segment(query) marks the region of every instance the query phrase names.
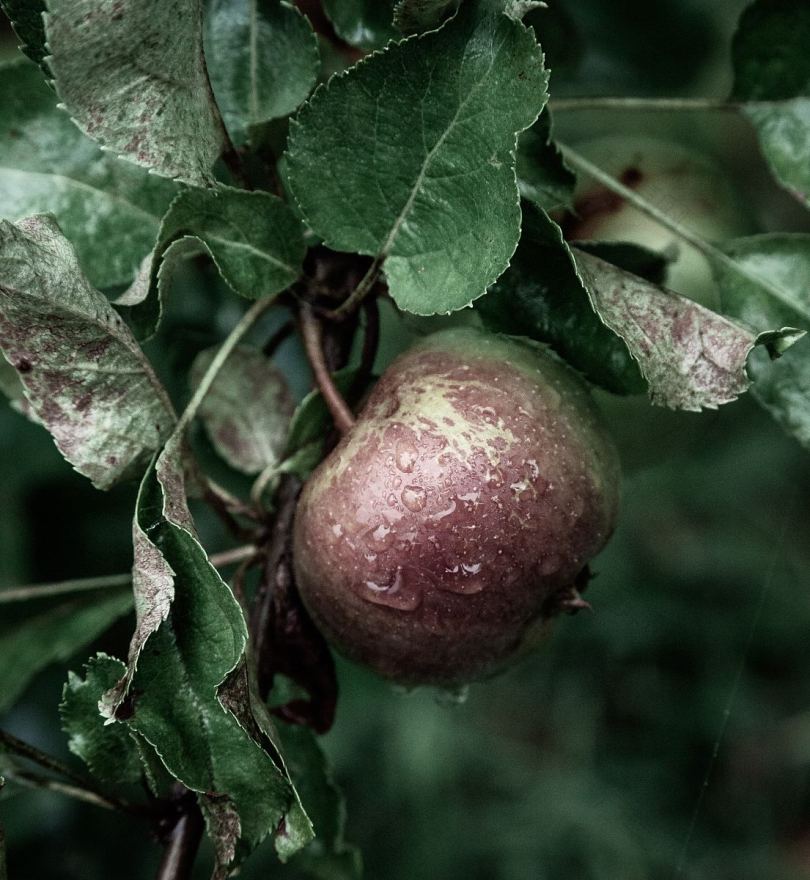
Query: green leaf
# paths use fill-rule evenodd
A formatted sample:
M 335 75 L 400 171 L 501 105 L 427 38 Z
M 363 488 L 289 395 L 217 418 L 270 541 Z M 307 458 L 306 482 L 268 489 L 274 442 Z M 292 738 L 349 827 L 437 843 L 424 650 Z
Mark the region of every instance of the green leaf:
M 290 114 L 305 100 L 315 83 L 319 68 L 319 54 L 317 40 L 306 18 L 297 9 L 281 0 L 207 0 L 205 45 L 207 63 L 215 96 L 232 139 L 239 144 L 249 141 L 251 127 Z
M 591 305 L 578 275 L 572 255 L 565 244 L 559 227 L 542 212 L 531 208 L 524 212 L 524 227 L 521 242 L 509 268 L 476 306 L 486 325 L 494 331 L 525 336 L 547 343 L 593 383 L 619 394 L 642 393 L 647 386 L 621 338 L 603 324 Z
M 0 140 L 4 144 L 0 169 L 0 212 L 4 219 L 15 220 L 37 213 L 52 213 L 76 249 L 80 264 L 93 285 L 103 288 L 130 282 L 139 263 L 152 247 L 160 221 L 177 189 L 169 182 L 115 158 L 89 141 L 57 106 L 57 98 L 35 66 L 23 61 L 0 67 Z
M 772 352 L 797 340 L 792 330 L 773 331 L 757 336 L 746 328 L 676 293 L 650 283 L 575 247 L 574 253 L 580 276 L 596 311 L 607 326 L 623 339 L 647 381 L 652 402 L 669 408 L 697 411 L 730 402 L 748 389 L 750 382 L 745 367 L 749 354 L 756 345 L 766 345 Z
M 777 283 L 793 307 L 763 294 L 759 285 L 747 283 L 737 275 L 724 271 L 722 266 L 717 266 L 717 277 L 725 312 L 762 332 L 769 327 L 790 326 L 810 330 L 810 235 L 774 233 L 735 240 L 724 245 L 725 252 L 753 276 Z M 751 393 L 784 429 L 810 450 L 810 347 L 805 340 L 786 352 L 774 363 L 763 363 L 761 359 L 751 358 L 749 371 L 754 382 Z
M 518 143 L 517 162 L 516 168 L 520 195 L 543 210 L 550 211 L 556 208 L 571 208 L 576 178 L 574 174 L 566 165 L 561 153 L 552 139 L 552 124 L 549 110 L 545 109 L 536 122 L 520 136 Z
M 46 27 L 50 66 L 60 99 L 81 129 L 104 147 L 163 176 L 203 186 L 212 181 L 210 169 L 226 145 L 224 128 L 212 94 L 205 66 L 202 39 L 202 0 L 119 0 L 113 3 L 105 0 L 49 0 Z
M 173 262 L 202 248 L 208 252 L 226 283 L 238 294 L 254 299 L 283 290 L 299 278 L 306 249 L 301 222 L 283 200 L 266 192 L 249 192 L 220 185 L 209 190 L 190 189 L 178 194 L 162 222 L 151 260 L 147 261 L 130 289 L 117 300 L 117 305 L 130 307 L 128 316 L 139 338 L 147 338 L 153 334 L 159 322 Z
M 130 648 L 127 675 L 104 698 L 105 713 L 124 721 L 156 748 L 168 770 L 190 789 L 199 792 L 219 854 L 231 859 L 236 853 L 237 837 L 247 849 L 256 846 L 291 811 L 300 810 L 285 770 L 276 764 L 255 725 L 246 690 L 239 685 L 247 641 L 247 628 L 239 604 L 198 543 L 186 501 L 179 440 L 175 436 L 144 478 L 139 495 L 134 526 L 135 550 L 134 582 L 139 621 Z
M 348 44 L 365 49 L 373 49 L 382 47 L 390 40 L 400 36 L 393 24 L 393 11 L 396 0 L 322 0 L 324 10 L 332 23 L 337 34 Z
M 72 672 L 68 672 L 68 679 L 63 689 L 62 700 L 59 708 L 63 731 L 69 736 L 68 745 L 71 751 L 85 762 L 94 776 L 103 781 L 115 783 L 135 782 L 140 779 L 142 769 L 137 746 L 132 734 L 122 725 L 107 725 L 99 709 L 99 702 L 106 691 L 113 687 L 126 670 L 123 662 L 100 652 L 86 664 L 84 678 Z
M 255 474 L 278 463 L 283 452 L 294 405 L 283 373 L 258 349 L 242 344 L 234 350 L 217 376 L 201 405 L 198 414 L 216 450 L 233 467 L 246 474 Z M 192 386 L 197 386 L 217 353 L 218 346 L 201 352 L 195 359 L 191 372 Z
M 44 20 L 45 5 L 44 0 L 0 0 L 0 8 L 5 12 L 12 24 L 14 30 L 21 42 L 21 49 L 31 60 L 40 65 L 47 54 Z
M 328 880 L 358 880 L 362 875 L 362 865 L 359 851 L 344 841 L 345 807 L 342 793 L 334 780 L 331 767 L 314 734 L 309 728 L 279 721 L 278 726 L 288 769 L 315 828 L 316 836 L 295 858 L 293 865 L 313 877 Z
M 287 441 L 286 456 L 290 456 L 315 442 L 323 442 L 327 433 L 332 429 L 333 423 L 331 415 L 320 392 L 313 389 L 301 402 L 294 412 L 290 423 Z M 359 374 L 356 368 L 346 367 L 333 374 L 332 379 L 339 392 L 345 397 L 354 389 L 355 382 Z
M 450 312 L 470 304 L 504 271 L 516 246 L 520 230 L 520 209 L 515 174 L 515 135 L 535 121 L 546 100 L 546 76 L 541 51 L 530 30 L 492 9 L 488 0 L 472 0 L 440 30 L 410 38 L 369 57 L 319 88 L 291 125 L 288 158 L 289 184 L 311 227 L 332 249 L 370 254 L 381 260 L 392 297 L 402 309 L 420 314 Z
M 51 217 L 37 215 L 14 224 L 0 220 L 0 346 L 6 359 L 17 369 L 31 407 L 53 437 L 62 455 L 102 490 L 142 469 L 173 427 L 174 415 L 169 399 L 131 333 L 106 299 L 87 282 L 79 267 L 75 252 Z
M 447 15 L 458 7 L 460 0 L 399 0 L 395 6 L 393 19 L 396 27 L 402 32 L 406 34 L 420 33 L 437 27 Z
M 790 192 L 806 204 L 810 205 L 810 51 L 810 4 L 793 0 L 756 0 L 743 13 L 733 40 L 732 53 L 735 77 L 732 97 L 736 100 L 751 103 L 743 110 L 757 130 L 763 152 L 779 182 Z
M 132 597 L 128 591 L 101 591 L 85 594 L 79 598 L 47 606 L 30 617 L 6 619 L 0 627 L 0 713 L 8 711 L 36 675 L 51 664 L 68 660 L 108 629 L 114 622 L 132 610 Z

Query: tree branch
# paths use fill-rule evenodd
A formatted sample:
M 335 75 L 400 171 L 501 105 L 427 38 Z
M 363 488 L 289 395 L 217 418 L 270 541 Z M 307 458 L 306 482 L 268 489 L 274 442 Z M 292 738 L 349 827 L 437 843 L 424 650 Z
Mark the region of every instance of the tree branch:
M 675 98 L 620 97 L 612 96 L 592 96 L 560 99 L 549 101 L 548 107 L 552 112 L 567 111 L 608 110 L 657 111 L 696 111 L 700 112 L 711 111 L 739 111 L 745 104 L 718 98 L 703 98 L 699 97 Z
M 301 334 L 308 360 L 313 371 L 315 382 L 331 414 L 336 427 L 341 434 L 345 434 L 353 427 L 355 420 L 351 411 L 335 385 L 326 364 L 324 357 L 320 324 L 309 305 L 303 302 L 300 309 L 300 318 Z
M 204 826 L 202 815 L 196 803 L 190 803 L 180 816 L 171 833 L 167 844 L 155 880 L 188 880 L 191 876 L 193 866 L 202 837 Z
M 353 292 L 349 295 L 339 307 L 328 314 L 334 319 L 342 319 L 350 314 L 365 298 L 372 290 L 379 278 L 384 260 L 384 256 L 376 256 L 373 261 Z

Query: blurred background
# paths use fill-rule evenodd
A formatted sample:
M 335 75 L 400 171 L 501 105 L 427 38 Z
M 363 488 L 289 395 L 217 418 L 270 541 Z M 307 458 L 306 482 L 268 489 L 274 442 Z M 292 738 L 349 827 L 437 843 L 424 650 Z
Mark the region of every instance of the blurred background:
M 624 466 L 623 511 L 618 532 L 594 566 L 598 575 L 588 592 L 595 613 L 560 620 L 543 648 L 517 668 L 490 682 L 472 686 L 464 699 L 428 692 L 402 693 L 348 663 L 338 663 L 341 692 L 336 725 L 322 741 L 347 799 L 347 838 L 361 848 L 369 880 L 642 880 L 683 877 L 692 880 L 795 880 L 810 878 L 810 457 L 778 429 L 750 398 L 701 415 L 654 410 L 642 399 L 618 400 L 598 396 L 621 449 Z M 554 97 L 582 94 L 725 95 L 730 87 L 729 44 L 743 2 L 563 0 L 531 14 L 548 55 Z M 46 433 L 6 406 L 0 408 L 0 587 L 127 571 L 131 563 L 130 526 L 134 486 L 99 494 L 63 462 Z M 7 789 L 0 794 L 0 818 L 6 830 L 11 880 L 134 880 L 153 876 L 161 853 L 144 826 L 55 794 Z M 771 182 L 747 127 L 736 117 L 590 113 L 558 114 L 556 131 L 567 138 L 654 132 L 697 147 L 718 159 L 739 193 L 753 229 L 810 229 L 807 220 Z M 148 349 L 176 400 L 187 394 L 184 376 L 196 351 L 219 340 L 239 307 L 203 263 L 181 277 L 159 337 Z M 69 761 L 56 709 L 68 667 L 76 669 L 97 649 L 124 657 L 133 623 L 125 618 L 84 654 L 42 673 L 0 723 L 6 729 Z M 295 869 L 278 866 L 270 845 L 263 846 L 242 871 L 245 878 L 295 878 Z M 309 374 L 292 340 L 278 354 L 298 394 L 307 388 Z M 0 639 L 31 608 L 1 606 Z M 203 517 L 200 526 L 210 551 L 226 545 L 216 524 Z M 14 53 L 14 36 L 3 27 L 0 59 Z M 384 350 L 389 354 L 401 344 L 394 324 Z

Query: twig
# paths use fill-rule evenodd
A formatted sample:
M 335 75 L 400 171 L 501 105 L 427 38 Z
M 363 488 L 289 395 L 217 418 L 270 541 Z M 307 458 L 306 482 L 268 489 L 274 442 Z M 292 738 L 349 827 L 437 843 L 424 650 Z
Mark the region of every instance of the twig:
M 352 312 L 364 299 L 371 291 L 378 280 L 384 260 L 384 256 L 377 255 L 354 290 L 339 307 L 329 313 L 330 317 L 338 320 L 342 319 Z
M 258 520 L 258 514 L 254 509 L 233 496 L 212 480 L 202 476 L 203 497 L 231 534 L 238 540 L 248 541 L 253 539 L 253 530 L 245 527 L 236 519 L 236 515 L 246 516 L 254 521 Z
M 627 187 L 567 145 L 557 142 L 564 158 L 571 167 L 588 175 L 596 180 L 609 190 L 619 195 L 636 208 L 694 247 L 714 264 L 722 264 L 727 270 L 751 283 L 760 286 L 783 304 L 792 310 L 796 310 L 796 305 L 787 294 L 760 276 L 752 274 L 718 248 L 671 217 L 631 189 Z
M 267 654 L 267 640 L 272 612 L 273 590 L 276 572 L 289 550 L 289 542 L 297 500 L 301 487 L 301 481 L 293 475 L 287 475 L 279 488 L 277 499 L 277 508 L 272 527 L 272 535 L 266 554 L 265 573 L 255 597 L 250 619 L 251 638 L 254 646 L 254 655 L 259 666 L 259 684 L 262 689 L 262 677 L 261 668 L 263 659 Z
M 15 602 L 32 600 L 72 593 L 131 586 L 132 580 L 131 573 L 92 578 L 71 580 L 55 583 L 29 585 L 0 591 L 0 605 Z M 255 557 L 259 551 L 254 545 L 249 544 L 216 554 L 212 554 L 209 558 L 212 565 L 221 568 Z
M 673 111 L 738 111 L 745 107 L 760 102 L 736 102 L 718 98 L 650 98 L 644 97 L 588 96 L 553 100 L 548 103 L 551 112 L 589 110 Z
M 379 344 L 379 307 L 376 299 L 367 299 L 364 303 L 364 310 L 366 318 L 365 331 L 361 356 L 360 371 L 360 376 L 364 382 L 371 376 Z
M 167 844 L 155 880 L 187 880 L 191 875 L 193 866 L 202 837 L 204 826 L 202 815 L 197 804 L 193 803 L 183 812 L 172 830 Z
M 26 771 L 18 770 L 8 771 L 4 770 L 4 775 L 6 779 L 24 787 L 52 791 L 83 802 L 112 811 L 121 811 L 134 814 L 141 812 L 134 809 L 132 805 L 125 805 L 122 801 L 113 800 L 95 791 L 78 786 L 61 782 L 55 779 Z
M 303 302 L 300 309 L 301 333 L 307 357 L 313 372 L 315 381 L 331 414 L 336 427 L 341 434 L 348 432 L 354 425 L 354 416 L 335 385 L 325 362 L 323 350 L 320 324 L 309 305 Z
M 7 752 L 32 762 L 49 771 L 60 775 L 72 783 L 68 785 L 59 781 L 16 769 L 6 774 L 10 778 L 29 783 L 33 786 L 47 788 L 67 794 L 109 809 L 132 813 L 142 812 L 139 808 L 115 797 L 109 796 L 98 790 L 90 780 L 76 773 L 57 759 L 7 732 L 0 729 L 0 750 Z

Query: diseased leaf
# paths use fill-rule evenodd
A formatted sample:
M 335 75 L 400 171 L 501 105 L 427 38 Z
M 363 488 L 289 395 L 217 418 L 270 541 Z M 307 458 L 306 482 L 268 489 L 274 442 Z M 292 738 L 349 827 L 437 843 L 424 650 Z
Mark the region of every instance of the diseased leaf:
M 121 661 L 100 652 L 86 664 L 84 678 L 73 672 L 68 672 L 68 679 L 63 689 L 60 711 L 63 729 L 69 736 L 68 745 L 71 751 L 85 762 L 94 776 L 103 781 L 117 783 L 134 782 L 140 779 L 142 769 L 137 746 L 133 736 L 124 725 L 107 725 L 99 709 L 99 702 L 106 691 L 117 683 L 126 669 Z
M 286 771 L 274 762 L 275 749 L 256 734 L 245 692 L 236 687 L 246 651 L 247 629 L 239 604 L 198 543 L 186 501 L 180 440 L 175 434 L 142 482 L 133 529 L 136 537 L 135 584 L 139 622 L 130 650 L 127 675 L 104 697 L 104 713 L 123 721 L 155 747 L 169 771 L 189 788 L 201 794 L 210 830 L 215 836 L 219 855 L 237 853 L 234 836 L 238 834 L 244 848 L 252 848 L 277 827 L 288 812 L 299 809 Z
M 217 376 L 202 403 L 198 414 L 216 450 L 233 467 L 247 474 L 256 474 L 268 467 L 278 463 L 283 452 L 294 405 L 284 376 L 274 363 L 259 350 L 242 344 L 234 350 Z M 214 358 L 218 349 L 214 347 L 201 352 L 194 361 L 191 373 L 192 385 L 197 386 Z
M 619 394 L 642 393 L 646 388 L 646 384 L 622 340 L 611 330 L 606 327 L 595 312 L 581 283 L 572 255 L 565 244 L 559 227 L 540 211 L 526 207 L 521 242 L 509 268 L 475 306 L 487 326 L 494 331 L 525 336 L 547 343 L 562 357 L 579 370 L 593 383 Z
M 793 331 L 771 332 L 758 336 L 742 326 L 701 306 L 695 302 L 620 269 L 590 254 L 573 249 L 579 274 L 596 310 L 606 325 L 623 339 L 647 381 L 652 402 L 670 408 L 697 411 L 730 402 L 748 389 L 750 382 L 745 368 L 749 353 L 757 344 L 766 344 L 773 352 L 783 338 L 788 344 L 796 339 Z
M 306 98 L 315 83 L 319 67 L 318 42 L 307 19 L 293 6 L 279 0 L 208 0 L 205 21 L 206 28 L 205 39 L 207 65 L 217 102 L 231 137 L 238 144 L 250 140 L 250 128 L 293 112 Z
M 473 0 L 439 30 L 406 40 L 368 58 L 320 88 L 291 124 L 288 158 L 288 182 L 311 227 L 332 249 L 370 254 L 381 260 L 391 295 L 401 308 L 420 314 L 450 312 L 470 304 L 504 271 L 517 244 L 520 228 L 520 209 L 514 169 L 516 134 L 533 123 L 545 103 L 547 75 L 533 33 L 490 7 L 488 0 Z
M 575 175 L 566 165 L 561 153 L 552 139 L 552 124 L 549 110 L 545 109 L 536 122 L 519 136 L 516 168 L 520 195 L 543 210 L 550 211 L 556 208 L 567 208 L 571 207 L 576 179 Z
M 306 249 L 301 222 L 282 199 L 265 192 L 249 192 L 224 186 L 206 190 L 190 189 L 178 195 L 162 222 L 151 260 L 144 264 L 136 280 L 127 292 L 117 300 L 117 305 L 129 307 L 129 318 L 139 338 L 147 338 L 153 334 L 159 322 L 170 275 L 166 273 L 175 260 L 199 252 L 201 248 L 208 252 L 226 283 L 238 294 L 253 299 L 283 290 L 298 278 Z
M 31 60 L 41 65 L 47 53 L 45 42 L 45 29 L 43 15 L 45 11 L 45 0 L 0 0 L 0 7 L 6 13 L 21 44 L 20 48 Z
M 87 592 L 80 597 L 56 604 L 50 603 L 31 617 L 6 620 L 0 625 L 0 713 L 7 711 L 17 700 L 35 676 L 51 664 L 68 660 L 92 642 L 117 620 L 132 610 L 132 598 L 128 591 L 107 591 Z
M 140 261 L 151 250 L 161 219 L 177 190 L 174 184 L 105 153 L 84 136 L 57 105 L 57 99 L 37 68 L 24 61 L 0 67 L 0 140 L 4 145 L 0 161 L 0 216 L 13 221 L 38 213 L 52 213 L 75 248 L 80 264 L 92 284 L 102 288 L 131 282 Z
M 396 0 L 322 0 L 324 10 L 332 23 L 337 34 L 350 45 L 366 49 L 373 49 L 382 47 L 390 40 L 400 36 L 393 24 L 393 11 Z
M 777 284 L 785 294 L 785 301 L 780 302 L 771 296 L 764 296 L 758 284 L 751 284 L 718 266 L 716 272 L 725 312 L 760 331 L 777 326 L 793 326 L 806 330 L 810 329 L 810 235 L 774 233 L 735 240 L 724 245 L 725 252 L 752 275 Z M 810 344 L 805 339 L 773 363 L 763 363 L 761 358 L 751 358 L 749 371 L 754 383 L 751 390 L 757 400 L 785 430 L 810 450 Z
M 163 176 L 203 186 L 212 182 L 211 168 L 225 146 L 225 131 L 208 82 L 202 43 L 202 0 L 115 0 L 49 0 L 46 27 L 49 55 L 47 62 L 53 74 L 57 91 L 66 109 L 84 132 L 108 149 Z
M 445 17 L 455 11 L 459 4 L 459 0 L 399 0 L 394 9 L 393 19 L 396 27 L 403 33 L 407 34 L 418 33 L 435 28 L 440 24 Z
M 90 285 L 79 269 L 76 254 L 52 218 L 38 215 L 15 223 L 0 221 L 0 346 L 6 359 L 17 369 L 31 407 L 53 437 L 62 455 L 81 473 L 102 490 L 142 469 L 171 430 L 175 417 L 169 399 L 128 328 L 105 298 Z
M 750 103 L 743 110 L 757 130 L 763 152 L 779 182 L 790 192 L 805 204 L 810 206 L 810 51 L 810 4 L 793 0 L 755 0 L 743 13 L 733 40 L 732 53 L 735 77 L 732 97 L 736 100 Z

